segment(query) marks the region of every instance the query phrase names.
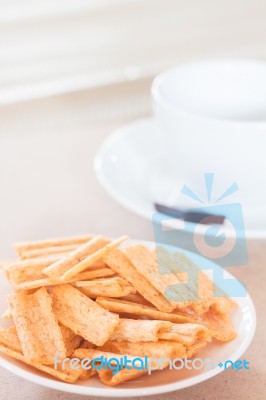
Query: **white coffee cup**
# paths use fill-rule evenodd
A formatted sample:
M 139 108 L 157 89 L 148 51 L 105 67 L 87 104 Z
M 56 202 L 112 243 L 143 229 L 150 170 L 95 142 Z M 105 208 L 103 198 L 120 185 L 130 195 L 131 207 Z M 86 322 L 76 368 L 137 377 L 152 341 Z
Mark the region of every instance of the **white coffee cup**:
M 152 85 L 152 94 L 155 118 L 160 126 L 163 140 L 176 149 L 176 158 L 180 151 L 187 153 L 187 162 L 183 167 L 186 172 L 187 182 L 197 189 L 198 181 L 196 177 L 207 172 L 214 172 L 219 178 L 222 186 L 231 181 L 236 181 L 241 191 L 241 197 L 243 204 L 253 206 L 265 204 L 266 200 L 266 62 L 253 60 L 230 59 L 217 59 L 200 61 L 181 65 L 158 75 Z

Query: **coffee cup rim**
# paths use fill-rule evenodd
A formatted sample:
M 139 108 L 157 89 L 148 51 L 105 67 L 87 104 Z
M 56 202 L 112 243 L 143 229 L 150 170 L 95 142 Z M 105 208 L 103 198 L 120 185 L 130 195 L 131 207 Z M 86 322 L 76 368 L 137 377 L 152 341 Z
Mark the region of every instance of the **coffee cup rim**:
M 162 107 L 173 114 L 177 114 L 192 118 L 201 121 L 216 123 L 220 125 L 226 125 L 248 127 L 254 127 L 265 130 L 266 128 L 266 119 L 258 121 L 252 120 L 247 120 L 223 118 L 212 116 L 207 116 L 181 107 L 166 99 L 162 92 L 162 88 L 165 82 L 171 75 L 176 74 L 185 69 L 204 65 L 213 65 L 218 66 L 225 65 L 234 67 L 238 64 L 240 66 L 248 66 L 261 67 L 265 68 L 265 78 L 266 76 L 266 61 L 262 60 L 243 58 L 208 58 L 182 63 L 172 68 L 170 68 L 158 74 L 153 80 L 151 88 L 151 93 L 154 103 Z

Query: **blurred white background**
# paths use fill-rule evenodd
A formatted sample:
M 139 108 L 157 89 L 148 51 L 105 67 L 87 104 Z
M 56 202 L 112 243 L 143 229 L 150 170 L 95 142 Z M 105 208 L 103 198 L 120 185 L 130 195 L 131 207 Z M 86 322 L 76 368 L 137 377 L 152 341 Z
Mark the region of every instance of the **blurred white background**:
M 236 56 L 266 58 L 266 4 L 264 0 L 101 0 L 0 0 L 0 104 L 4 105 L 30 99 L 109 85 L 153 77 L 158 72 L 167 67 L 192 59 L 205 57 Z
M 266 59 L 266 0 L 39 0 L 0 0 L 0 220 L 1 258 L 11 254 L 10 244 L 15 241 L 35 239 L 43 237 L 81 233 L 92 231 L 115 235 L 127 233 L 136 237 L 151 238 L 151 228 L 148 223 L 124 210 L 106 195 L 96 181 L 93 169 L 93 158 L 101 143 L 112 131 L 126 122 L 151 113 L 150 94 L 150 85 L 154 75 L 166 68 L 185 61 L 208 57 L 230 56 Z M 127 222 L 126 227 L 115 223 L 116 218 Z

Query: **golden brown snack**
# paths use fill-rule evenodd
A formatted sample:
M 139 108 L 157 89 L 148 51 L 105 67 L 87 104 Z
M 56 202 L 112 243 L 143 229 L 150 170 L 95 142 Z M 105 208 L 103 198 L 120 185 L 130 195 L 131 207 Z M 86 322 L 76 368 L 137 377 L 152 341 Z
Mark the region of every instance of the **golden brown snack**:
M 69 362 L 66 362 L 64 370 L 62 370 L 59 363 L 58 370 L 54 369 L 54 365 L 43 365 L 39 363 L 35 362 L 31 362 L 20 352 L 11 349 L 5 346 L 0 345 L 0 353 L 2 353 L 17 360 L 24 362 L 24 363 L 33 367 L 58 379 L 67 383 L 76 383 L 78 379 L 82 379 L 84 372 L 81 368 L 77 370 L 73 370 L 70 366 Z M 86 380 L 90 377 L 86 374 Z M 91 375 L 95 372 L 91 371 Z
M 94 251 L 89 253 L 87 257 L 78 263 L 67 269 L 62 277 L 62 280 L 66 280 L 75 276 L 91 266 L 92 265 L 98 261 L 103 259 L 105 255 L 113 249 L 120 245 L 121 243 L 127 239 L 127 236 L 123 236 L 110 243 L 107 243 L 96 250 L 94 248 Z
M 123 300 L 110 298 L 98 297 L 96 300 L 97 303 L 110 311 L 117 313 L 123 313 L 130 314 L 138 316 L 146 317 L 149 319 L 161 320 L 168 321 L 176 323 L 180 323 L 191 322 L 193 323 L 198 321 L 192 316 L 180 313 L 174 312 L 176 313 L 169 313 L 158 311 L 156 308 Z
M 23 252 L 20 257 L 21 260 L 24 260 L 37 259 L 41 257 L 56 256 L 62 256 L 66 255 L 75 250 L 79 246 L 75 245 L 67 245 L 69 246 L 64 246 L 48 247 L 50 248 L 32 250 Z
M 158 336 L 161 339 L 165 340 L 176 341 L 183 344 L 187 346 L 192 345 L 198 342 L 206 342 L 211 340 L 211 336 L 208 328 L 203 325 L 198 324 L 186 323 L 181 324 L 172 324 L 169 330 L 165 332 L 160 332 Z
M 69 328 L 78 335 L 96 345 L 101 345 L 105 343 L 111 335 L 119 322 L 119 316 L 111 313 L 102 307 L 82 293 L 77 289 L 69 285 L 65 284 L 52 287 L 50 293 L 53 305 L 53 309 L 57 318 L 60 323 Z
M 210 341 L 210 334 L 208 329 L 205 325 L 186 323 L 175 324 L 167 321 L 157 320 L 137 320 L 120 318 L 119 323 L 109 340 L 126 341 L 134 342 L 166 340 L 177 342 L 186 345 L 192 345 L 200 341 Z
M 167 312 L 171 312 L 175 307 L 175 306 L 165 299 L 163 295 L 144 277 L 136 270 L 132 264 L 124 254 L 121 250 L 114 249 L 105 256 L 104 260 L 107 265 L 111 268 L 120 276 L 125 279 L 147 300 L 155 306 L 158 310 Z
M 104 351 L 119 354 L 121 355 L 126 354 L 133 356 L 140 357 L 152 357 L 156 358 L 163 357 L 171 359 L 178 358 L 182 358 L 186 356 L 186 346 L 180 343 L 162 340 L 155 342 L 140 342 L 118 341 L 108 341 L 102 346 L 98 347 L 98 349 Z
M 160 272 L 156 254 L 151 252 L 151 251 L 142 245 L 134 245 L 123 249 L 123 252 L 141 276 L 149 281 L 152 286 L 157 289 L 159 293 L 166 298 L 166 290 L 170 287 L 176 288 L 175 295 L 176 293 L 176 297 L 181 298 L 184 294 L 184 299 L 179 300 L 179 301 L 171 300 L 171 302 L 174 306 L 178 305 L 180 301 L 184 304 L 190 304 L 187 300 L 187 292 L 182 292 L 180 283 L 182 283 L 173 271 L 168 267 L 167 263 L 164 263 L 164 273 Z
M 79 237 L 55 239 L 17 244 L 20 260 L 9 260 L 0 264 L 16 292 L 9 296 L 9 308 L 2 316 L 15 324 L 9 329 L 0 328 L 0 353 L 21 361 L 64 382 L 75 383 L 78 379 L 85 380 L 96 374 L 105 385 L 115 386 L 153 370 L 165 368 L 175 358 L 192 357 L 207 345 L 212 338 L 223 342 L 231 340 L 236 336 L 229 314 L 236 304 L 216 288 L 214 293 L 213 284 L 206 274 L 194 266 L 186 256 L 180 253 L 168 253 L 165 248 L 148 249 L 141 245 L 117 248 L 127 237 L 123 237 L 114 241 L 100 236 L 87 235 Z M 118 372 L 116 363 L 125 356 L 130 360 L 148 362 L 143 369 L 127 369 L 124 363 Z M 99 369 L 99 359 L 94 368 L 83 369 L 81 360 L 103 357 L 110 361 L 109 367 Z M 165 362 L 161 365 L 150 357 L 158 358 L 163 357 Z M 79 366 L 78 370 L 71 368 L 72 362 Z M 53 364 L 58 360 L 56 369 Z
M 104 384 L 112 387 L 117 386 L 129 380 L 131 380 L 141 376 L 147 374 L 147 370 L 129 369 L 124 368 L 116 374 L 113 374 L 113 371 L 110 369 L 101 369 L 97 371 L 100 379 Z
M 66 355 L 67 357 L 71 356 L 74 352 L 81 344 L 83 340 L 82 336 L 76 334 L 70 329 L 62 325 L 60 325 L 60 327 L 64 343 L 66 351 Z
M 50 247 L 58 247 L 70 245 L 76 245 L 78 246 L 90 240 L 94 235 L 90 234 L 87 235 L 59 238 L 48 239 L 35 241 L 18 243 L 14 244 L 14 248 L 19 256 L 24 252 L 33 250 L 49 248 Z
M 106 277 L 114 275 L 114 273 L 111 269 L 107 267 L 103 268 L 96 268 L 95 270 L 93 266 L 91 270 L 85 271 L 79 274 L 75 277 L 65 281 L 64 283 L 73 283 L 77 281 L 77 279 L 80 281 L 84 280 L 88 280 L 102 277 Z M 40 279 L 35 281 L 23 282 L 17 285 L 15 285 L 15 289 L 19 291 L 20 290 L 27 290 L 36 289 L 42 287 L 53 286 L 57 285 L 62 284 L 62 282 L 60 278 L 59 279 L 51 278 L 43 278 L 45 279 Z
M 99 235 L 91 239 L 87 242 L 65 256 L 50 266 L 45 268 L 42 272 L 50 277 L 54 279 L 63 278 L 65 273 L 70 270 L 74 267 L 79 264 L 84 260 L 90 255 L 96 252 L 103 247 L 110 243 L 110 240 Z M 96 259 L 91 265 L 97 261 Z
M 128 295 L 128 294 L 136 292 L 134 288 L 125 280 L 119 277 L 111 277 L 113 278 L 102 279 L 87 281 L 79 281 L 75 282 L 75 286 L 79 288 L 80 291 L 86 295 L 91 298 L 95 298 L 99 296 L 111 297 L 115 297 L 115 298 Z
M 0 345 L 7 347 L 15 351 L 23 353 L 22 352 L 21 345 L 18 338 L 15 326 L 13 326 L 7 329 L 0 328 Z
M 169 332 L 172 326 L 171 322 L 166 321 L 154 320 L 140 320 L 120 318 L 119 323 L 114 332 L 109 339 L 109 340 L 137 342 L 146 341 L 158 341 L 162 333 Z
M 233 327 L 232 322 L 228 314 L 219 312 L 215 308 L 211 306 L 208 312 L 199 316 L 200 323 L 206 325 L 208 328 L 212 337 L 213 337 L 219 341 L 226 342 L 235 339 L 237 335 L 236 331 Z
M 66 357 L 66 351 L 61 331 L 52 308 L 52 301 L 45 288 L 43 288 L 30 295 L 22 293 L 15 293 L 9 296 L 9 306 L 24 356 L 30 362 L 34 362 L 48 365 L 53 363 L 55 354 L 61 352 L 62 358 Z

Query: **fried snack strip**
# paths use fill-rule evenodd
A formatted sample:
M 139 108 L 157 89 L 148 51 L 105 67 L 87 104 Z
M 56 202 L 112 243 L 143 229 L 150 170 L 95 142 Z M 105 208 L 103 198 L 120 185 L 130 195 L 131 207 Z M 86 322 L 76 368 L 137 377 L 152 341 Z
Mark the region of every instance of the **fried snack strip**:
M 97 371 L 99 377 L 103 383 L 109 386 L 116 386 L 123 382 L 130 380 L 147 373 L 147 370 L 129 369 L 124 368 L 115 374 L 113 374 L 113 370 L 109 369 L 99 368 Z M 104 352 L 99 350 L 84 349 L 80 348 L 74 352 L 73 357 L 76 357 L 81 360 L 86 358 L 92 360 L 96 358 L 104 357 L 105 359 L 110 360 L 112 365 L 112 359 L 114 359 L 114 365 L 115 363 L 115 359 L 119 358 L 117 354 L 108 352 Z M 128 360 L 132 360 L 135 358 L 126 354 Z
M 113 314 L 100 306 L 77 289 L 69 285 L 64 284 L 64 285 L 55 286 L 51 288 L 51 296 L 53 304 L 53 309 L 60 323 L 69 328 L 75 333 L 82 336 L 85 339 L 96 345 L 102 345 L 107 341 L 115 329 L 119 322 L 119 318 L 118 315 Z
M 152 307 L 154 306 L 141 295 L 137 292 L 134 294 L 130 294 L 126 296 L 121 297 L 120 300 L 123 300 L 135 303 L 146 305 L 150 307 Z M 100 296 L 103 297 L 105 296 Z
M 34 281 L 42 279 L 47 279 L 47 275 L 43 274 L 42 270 L 46 267 L 57 261 L 63 257 L 57 254 L 56 256 L 50 256 L 42 258 L 26 260 L 22 261 L 14 262 L 4 267 L 7 278 L 11 284 L 16 285 L 26 282 Z M 107 266 L 102 262 L 98 262 L 98 263 L 90 267 L 90 271 L 97 269 L 104 268 Z
M 78 248 L 78 245 L 74 244 L 75 245 L 57 246 L 39 249 L 30 250 L 22 252 L 21 256 L 20 254 L 20 259 L 31 259 L 43 257 L 53 255 L 65 255 L 71 252 L 77 248 Z
M 150 282 L 139 273 L 125 255 L 119 249 L 114 249 L 105 256 L 104 260 L 107 265 L 111 268 L 120 276 L 125 279 L 147 300 L 155 306 L 158 310 L 166 312 L 170 312 L 176 307 L 166 300 L 162 294 L 158 292 Z
M 124 340 L 132 342 L 151 341 L 166 340 L 175 341 L 187 345 L 191 345 L 199 341 L 209 341 L 210 337 L 209 330 L 204 325 L 187 323 L 181 324 L 174 324 L 170 322 L 158 320 L 137 320 L 120 318 L 119 323 L 109 340 Z
M 67 255 L 58 261 L 43 270 L 42 272 L 50 277 L 54 279 L 58 278 L 62 278 L 64 274 L 85 259 L 90 255 L 96 252 L 103 247 L 107 245 L 111 241 L 101 236 L 96 236 Z M 94 263 L 97 261 L 96 259 Z
M 17 334 L 15 326 L 13 326 L 7 329 L 0 328 L 0 344 L 5 346 L 9 348 L 22 353 L 22 349 Z M 68 328 L 61 325 L 60 327 L 64 343 L 66 350 L 66 355 L 67 357 L 71 356 L 74 352 L 80 345 L 83 340 L 81 336 L 75 334 Z
M 135 289 L 125 280 L 119 277 L 114 277 L 112 278 L 95 280 L 87 281 L 79 281 L 75 282 L 75 286 L 79 288 L 83 293 L 91 298 L 95 298 L 99 296 L 112 297 L 118 297 L 125 296 L 131 293 L 136 293 Z
M 158 341 L 161 334 L 170 330 L 172 325 L 171 322 L 166 321 L 154 320 L 137 320 L 120 318 L 119 323 L 114 332 L 108 340 L 124 340 L 132 342 L 153 341 Z
M 22 352 L 21 345 L 18 338 L 15 326 L 13 326 L 7 329 L 0 328 L 0 345 L 7 347 L 15 351 L 23 353 Z
M 97 349 L 108 352 L 115 353 L 120 355 L 124 354 L 128 354 L 132 356 L 143 357 L 163 357 L 171 359 L 178 358 L 182 358 L 186 356 L 186 346 L 180 343 L 162 340 L 155 342 L 141 342 L 117 341 L 108 341 L 102 346 Z
M 104 256 L 113 249 L 115 248 L 128 238 L 127 236 L 122 236 L 116 240 L 103 246 L 93 253 L 90 253 L 86 258 L 76 265 L 73 265 L 73 267 L 67 270 L 64 274 L 62 278 L 64 280 L 66 280 L 75 276 L 79 273 L 83 271 L 99 260 L 103 259 Z
M 43 365 L 39 363 L 35 362 L 30 362 L 22 353 L 2 345 L 0 345 L 0 352 L 8 356 L 20 361 L 54 377 L 62 381 L 69 383 L 76 383 L 79 378 L 81 379 L 84 375 L 84 371 L 80 368 L 79 370 L 74 370 L 70 367 L 69 363 L 65 363 L 65 369 L 60 371 L 60 364 L 58 370 L 57 370 L 52 366 Z M 89 375 L 85 378 L 88 379 Z
M 76 282 L 76 280 L 80 281 L 84 280 L 88 280 L 97 278 L 106 277 L 114 275 L 114 271 L 107 267 L 103 268 L 96 268 L 95 270 L 93 266 L 92 270 L 89 270 L 81 273 L 77 275 L 77 276 L 66 281 L 63 283 L 71 283 Z M 27 290 L 34 289 L 42 287 L 53 286 L 61 284 L 62 282 L 60 278 L 59 279 L 43 278 L 45 279 L 40 279 L 35 281 L 23 282 L 17 285 L 15 285 L 15 289 L 18 290 Z
M 57 255 L 56 256 L 27 260 L 21 261 L 21 260 L 8 265 L 4 268 L 7 278 L 11 284 L 18 284 L 23 282 L 36 280 L 40 279 L 47 278 L 47 276 L 41 272 L 46 267 L 59 260 L 62 257 Z
M 94 235 L 90 234 L 87 235 L 70 237 L 69 237 L 50 239 L 18 243 L 14 244 L 14 248 L 19 256 L 20 255 L 24 252 L 28 251 L 40 249 L 43 249 L 51 247 L 58 247 L 70 245 L 76 245 L 78 246 L 83 244 L 89 241 Z
M 147 370 L 135 369 L 129 369 L 125 368 L 114 374 L 112 369 L 107 369 L 101 368 L 97 370 L 99 377 L 103 383 L 109 386 L 116 386 L 123 382 L 136 378 L 147 373 Z M 81 360 L 88 359 L 92 360 L 96 358 L 104 357 L 106 359 L 110 361 L 112 365 L 112 359 L 114 359 L 114 365 L 115 363 L 115 359 L 119 358 L 117 354 L 108 352 L 104 352 L 99 350 L 94 350 L 78 348 L 74 353 L 72 357 L 76 357 Z M 126 354 L 127 360 L 132 360 L 135 358 Z
M 179 314 L 175 313 L 168 313 L 159 311 L 155 308 L 144 305 L 117 299 L 99 297 L 95 300 L 99 305 L 113 312 L 120 313 L 132 314 L 133 315 L 145 317 L 157 320 L 162 320 L 177 323 L 195 322 L 195 318 L 188 315 Z
M 205 325 L 209 329 L 211 336 L 219 341 L 226 342 L 234 339 L 237 335 L 237 333 L 233 327 L 232 322 L 229 315 L 225 313 L 220 312 L 212 306 L 211 306 L 208 312 L 199 316 L 199 322 Z
M 8 300 L 10 309 L 22 349 L 25 358 L 30 362 L 34 362 L 48 365 L 54 363 L 54 357 L 57 352 L 62 354 L 62 358 L 66 357 L 66 351 L 61 331 L 52 308 L 52 304 L 51 299 L 45 288 L 37 290 L 34 294 L 28 295 L 21 293 L 16 293 L 9 295 Z
M 123 249 L 123 252 L 141 276 L 148 280 L 154 288 L 156 288 L 161 295 L 166 296 L 167 291 L 170 287 L 173 288 L 174 292 L 172 296 L 174 300 L 171 300 L 172 305 L 176 306 L 182 302 L 182 306 L 185 306 L 189 304 L 188 300 L 188 290 L 186 287 L 184 290 L 182 283 L 183 283 L 169 267 L 165 262 L 163 266 L 165 272 L 163 273 L 159 270 L 159 266 L 155 252 L 152 252 L 147 248 L 142 245 L 134 245 Z M 175 298 L 178 298 L 182 297 L 184 298 L 179 301 L 175 301 Z
M 97 371 L 100 379 L 104 384 L 113 387 L 117 386 L 126 381 L 134 379 L 143 375 L 147 374 L 148 371 L 143 369 L 137 370 L 139 369 L 127 369 L 125 368 L 121 370 L 116 374 L 113 374 L 113 371 L 110 369 L 101 369 Z
M 60 327 L 64 343 L 66 351 L 66 355 L 67 357 L 71 356 L 74 352 L 81 344 L 83 340 L 83 338 L 79 335 L 75 334 L 72 330 L 62 325 L 60 325 Z
M 231 309 L 234 302 L 226 296 L 220 289 L 216 288 L 216 294 L 214 298 L 214 287 L 213 283 L 203 271 L 198 269 L 184 254 L 176 253 L 171 254 L 163 247 L 157 247 L 154 253 L 159 261 L 160 265 L 168 269 L 174 273 L 182 272 L 187 274 L 187 279 L 188 285 L 183 290 L 183 295 L 194 297 L 193 301 L 186 302 L 182 301 L 177 303 L 177 309 L 182 311 L 189 307 L 195 314 L 202 314 L 207 312 L 211 305 L 215 304 L 217 308 L 223 308 Z M 169 286 L 170 291 L 179 293 L 180 295 L 181 291 L 182 285 L 178 285 L 174 284 L 174 285 Z
M 204 325 L 188 323 L 182 324 L 172 324 L 169 330 L 161 332 L 159 332 L 158 337 L 160 339 L 174 341 L 176 341 L 185 345 L 192 345 L 198 342 L 205 342 L 210 341 L 210 333 L 208 329 Z

